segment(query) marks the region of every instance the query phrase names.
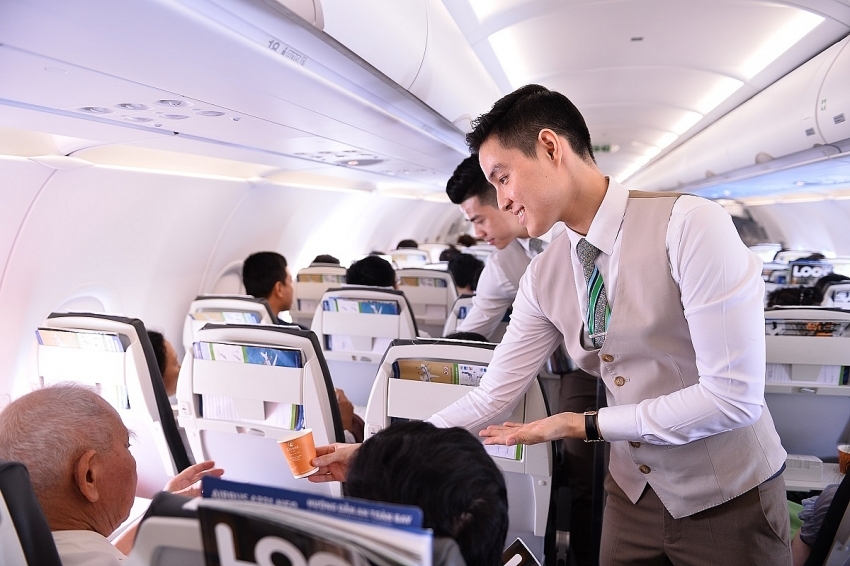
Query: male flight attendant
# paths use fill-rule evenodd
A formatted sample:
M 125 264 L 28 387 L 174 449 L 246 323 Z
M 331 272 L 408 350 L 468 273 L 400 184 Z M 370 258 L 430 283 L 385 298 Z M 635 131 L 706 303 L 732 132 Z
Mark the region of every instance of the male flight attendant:
M 513 310 L 511 323 L 479 387 L 430 419 L 437 425 L 474 427 L 485 423 L 519 398 L 554 344 L 565 339 L 570 357 L 587 372 L 604 380 L 609 407 L 585 414 L 566 412 L 526 425 L 508 423 L 483 430 L 488 443 L 530 444 L 568 437 L 610 442 L 611 451 L 602 537 L 601 564 L 791 564 L 785 486 L 780 474 L 786 457 L 763 399 L 765 360 L 761 263 L 742 243 L 723 208 L 699 197 L 629 191 L 597 170 L 587 127 L 580 113 L 565 96 L 531 84 L 499 100 L 490 112 L 479 118 L 467 140 L 488 179 L 497 189 L 500 207 L 515 214 L 531 236 L 545 233 L 556 221 L 564 221 L 568 229 L 526 271 Z
M 458 332 L 476 332 L 492 340 L 496 329 L 516 297 L 520 279 L 534 256 L 542 252 L 554 236 L 563 231 L 563 225 L 558 225 L 540 238 L 530 239 L 526 230 L 510 212 L 502 211 L 498 208 L 495 189 L 488 183 L 481 170 L 477 155 L 472 155 L 460 163 L 447 183 L 446 192 L 452 202 L 459 205 L 466 217 L 472 224 L 477 238 L 482 239 L 498 249 L 488 259 L 480 277 L 470 311 L 457 327 Z
M 501 207 L 514 213 L 532 236 L 546 232 L 556 221 L 564 221 L 568 229 L 531 263 L 521 283 L 506 336 L 497 348 L 479 387 L 428 420 L 439 426 L 475 427 L 487 423 L 520 398 L 554 344 L 565 339 L 570 357 L 584 370 L 604 380 L 609 406 L 588 414 L 566 412 L 526 425 L 507 423 L 483 431 L 489 443 L 537 443 L 566 437 L 610 442 L 610 458 L 600 564 L 748 565 L 790 565 L 789 528 L 782 470 L 786 456 L 763 398 L 765 362 L 761 261 L 742 244 L 726 211 L 712 202 L 692 196 L 630 192 L 597 170 L 585 121 L 567 97 L 532 84 L 504 97 L 482 116 L 467 139 L 490 182 L 496 186 Z M 329 447 L 313 462 L 321 466 L 315 482 L 342 478 L 354 448 Z

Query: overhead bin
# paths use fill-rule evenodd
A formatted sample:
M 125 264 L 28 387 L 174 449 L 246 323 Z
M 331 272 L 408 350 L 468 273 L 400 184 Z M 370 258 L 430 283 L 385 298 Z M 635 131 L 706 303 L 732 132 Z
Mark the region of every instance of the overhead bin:
M 834 143 L 850 138 L 850 123 L 840 116 L 850 117 L 850 38 L 845 38 L 776 82 L 663 157 L 626 181 L 626 186 L 647 190 L 668 190 L 685 188 L 693 184 L 703 184 L 712 177 L 761 164 L 765 172 L 772 170 L 770 162 L 824 144 Z M 782 160 L 782 168 L 791 165 Z
M 461 129 L 468 130 L 470 121 L 488 110 L 502 94 L 442 2 L 438 0 L 359 0 L 277 0 L 283 5 L 331 36 Z

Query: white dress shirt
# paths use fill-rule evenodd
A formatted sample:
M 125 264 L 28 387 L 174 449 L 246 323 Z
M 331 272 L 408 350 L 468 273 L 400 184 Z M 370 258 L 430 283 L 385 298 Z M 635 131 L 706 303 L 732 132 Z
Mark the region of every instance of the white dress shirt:
M 476 332 L 490 339 L 496 331 L 506 312 L 514 302 L 519 288 L 511 281 L 505 271 L 512 271 L 503 264 L 514 260 L 514 255 L 499 250 L 490 255 L 480 276 L 472 302 L 472 306 L 467 315 L 457 326 L 457 332 Z M 562 233 L 566 228 L 562 222 L 558 222 L 545 234 L 539 237 L 545 249 L 554 237 Z M 530 238 L 517 238 L 508 246 L 520 245 L 530 261 L 536 254 L 529 247 Z M 514 266 L 513 271 L 524 271 L 526 265 Z
M 84 530 L 65 530 L 63 531 L 53 531 L 52 534 L 63 566 L 116 566 L 126 559 L 125 555 L 116 548 L 104 537 L 97 532 Z
M 751 312 L 762 309 L 763 298 L 760 260 L 743 245 L 727 212 L 711 201 L 685 195 L 676 200 L 665 236 L 672 278 L 678 285 L 695 352 L 699 383 L 668 395 L 634 404 L 603 408 L 598 415 L 599 430 L 608 441 L 624 440 L 673 445 L 683 444 L 740 426 L 741 421 L 760 415 L 764 400 L 764 352 L 751 352 L 746 348 L 755 332 L 763 338 L 763 321 L 752 320 Z M 562 290 L 541 288 L 534 278 L 535 263 L 566 261 L 545 253 L 533 261 L 521 282 L 509 328 L 478 388 L 429 419 L 436 425 L 475 428 L 488 423 L 506 408 L 516 403 L 533 379 L 542 360 L 562 337 L 539 307 L 536 295 Z M 622 225 L 629 191 L 611 179 L 607 193 L 588 231 L 587 240 L 602 251 L 595 261 L 602 275 L 612 312 L 616 312 L 616 290 Z M 586 316 L 586 285 L 581 264 L 575 253 L 575 244 L 582 236 L 567 228 L 572 245 L 571 258 L 575 280 L 574 288 Z

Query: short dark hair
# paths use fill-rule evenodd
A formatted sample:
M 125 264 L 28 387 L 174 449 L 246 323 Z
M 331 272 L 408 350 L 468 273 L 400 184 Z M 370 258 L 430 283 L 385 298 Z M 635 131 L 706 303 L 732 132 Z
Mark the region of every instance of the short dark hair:
M 461 162 L 455 169 L 446 186 L 446 192 L 451 202 L 458 205 L 473 197 L 478 197 L 479 201 L 483 204 L 498 208 L 496 190 L 487 180 L 480 166 L 477 154 L 473 154 Z
M 830 285 L 848 281 L 850 277 L 836 273 L 830 273 L 820 278 L 815 282 L 814 287 L 818 289 L 822 294 L 826 294 L 827 289 Z
M 583 117 L 574 104 L 566 96 L 539 85 L 531 84 L 520 88 L 498 100 L 490 111 L 473 121 L 473 131 L 466 135 L 467 144 L 473 153 L 477 153 L 488 138 L 495 136 L 503 147 L 519 150 L 529 158 L 535 158 L 537 137 L 541 130 L 547 128 L 566 138 L 573 152 L 586 161 L 595 162 L 589 131 Z
M 396 282 L 396 275 L 395 271 L 390 263 L 384 259 L 376 255 L 369 255 L 362 259 L 351 264 L 346 273 L 346 283 L 353 285 L 358 285 L 384 287 L 393 287 Z
M 268 298 L 277 282 L 286 283 L 286 274 L 287 262 L 283 255 L 276 252 L 256 252 L 244 260 L 242 271 L 243 281 L 247 294 L 260 298 Z
M 477 240 L 472 236 L 468 234 L 461 234 L 457 239 L 457 244 L 465 247 L 469 247 L 473 246 L 477 244 Z
M 415 240 L 411 239 L 403 239 L 397 245 L 396 249 L 403 249 L 407 248 L 414 249 L 418 249 L 418 244 Z
M 340 265 L 340 260 L 333 256 L 328 254 L 320 254 L 313 259 L 312 263 L 320 263 Z
M 158 367 L 162 375 L 165 371 L 166 363 L 166 355 L 165 340 L 163 334 L 157 331 L 151 330 L 147 330 L 147 333 L 152 346 Z
M 455 539 L 467 564 L 499 565 L 508 526 L 508 509 L 507 494 L 503 475 L 480 441 L 468 431 L 459 427 L 440 429 L 427 422 L 411 421 L 392 425 L 364 442 L 356 454 L 347 474 L 346 489 L 350 496 L 399 504 L 416 505 L 424 511 L 424 527 L 433 529 L 435 536 L 445 536 Z
M 457 286 L 462 287 L 469 287 L 474 291 L 481 273 L 484 268 L 484 262 L 472 255 L 467 253 L 460 253 L 448 260 L 448 270 L 452 275 Z
M 450 339 L 472 341 L 488 343 L 490 342 L 486 337 L 478 333 L 474 332 L 465 332 L 464 331 L 447 334 L 444 338 Z
M 439 257 L 439 261 L 449 261 L 453 257 L 457 255 L 463 253 L 453 245 L 449 244 L 447 248 L 441 251 Z

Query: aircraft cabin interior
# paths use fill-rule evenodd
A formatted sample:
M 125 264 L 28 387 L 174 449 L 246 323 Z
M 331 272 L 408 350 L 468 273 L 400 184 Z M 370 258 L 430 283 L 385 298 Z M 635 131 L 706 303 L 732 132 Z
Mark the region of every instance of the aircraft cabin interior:
M 209 458 L 226 470 L 222 479 L 301 491 L 328 503 L 346 494 L 341 484 L 292 479 L 276 439 L 309 427 L 318 446 L 349 441 L 336 388 L 344 390 L 369 439 L 396 421 L 421 421 L 459 399 L 481 380 L 494 353 L 492 343 L 440 342 L 472 309 L 473 299 L 457 291 L 440 253 L 477 229 L 446 195 L 446 182 L 469 152 L 465 136 L 498 99 L 526 84 L 539 84 L 568 96 L 587 121 L 598 170 L 630 190 L 692 194 L 717 202 L 729 213 L 742 240 L 763 261 L 766 357 L 765 400 L 788 458 L 783 473 L 791 502 L 838 482 L 846 506 L 850 493 L 836 448 L 850 440 L 850 206 L 850 3 L 845 0 L 201 0 L 0 0 L 0 410 L 32 391 L 55 382 L 76 381 L 96 387 L 136 437 L 130 444 L 138 469 L 135 518 L 175 473 Z M 487 447 L 506 480 L 509 507 L 508 544 L 520 537 L 541 565 L 585 564 L 570 551 L 577 538 L 558 511 L 571 496 L 560 494 L 558 442 L 525 447 Z M 247 295 L 241 274 L 245 258 L 263 250 L 284 255 L 295 292 L 289 312 L 275 312 L 268 302 Z M 577 366 L 557 352 L 501 419 L 527 423 L 557 412 L 561 378 Z M 198 519 L 164 519 L 140 530 L 131 564 L 166 564 L 159 546 L 200 557 Z M 346 284 L 346 268 L 374 251 L 396 268 L 396 290 Z M 174 392 L 162 384 L 146 329 L 162 332 L 182 366 Z M 850 511 L 837 524 L 819 564 L 850 565 Z M 593 535 L 598 549 L 607 453 L 600 442 L 594 453 Z M 0 548 L 19 503 L 9 502 L 1 461 Z M 23 543 L 22 555 L 0 553 L 0 564 L 49 564 Z M 486 262 L 497 249 L 481 241 L 464 251 Z M 801 292 L 829 273 L 848 277 L 813 292 Z M 509 311 L 491 340 L 499 341 L 509 325 Z M 799 292 L 790 307 L 778 298 L 787 290 Z M 313 262 L 322 253 L 335 257 L 340 265 Z M 456 372 L 456 382 L 440 382 L 439 371 Z M 398 247 L 405 238 L 418 242 L 418 249 Z

